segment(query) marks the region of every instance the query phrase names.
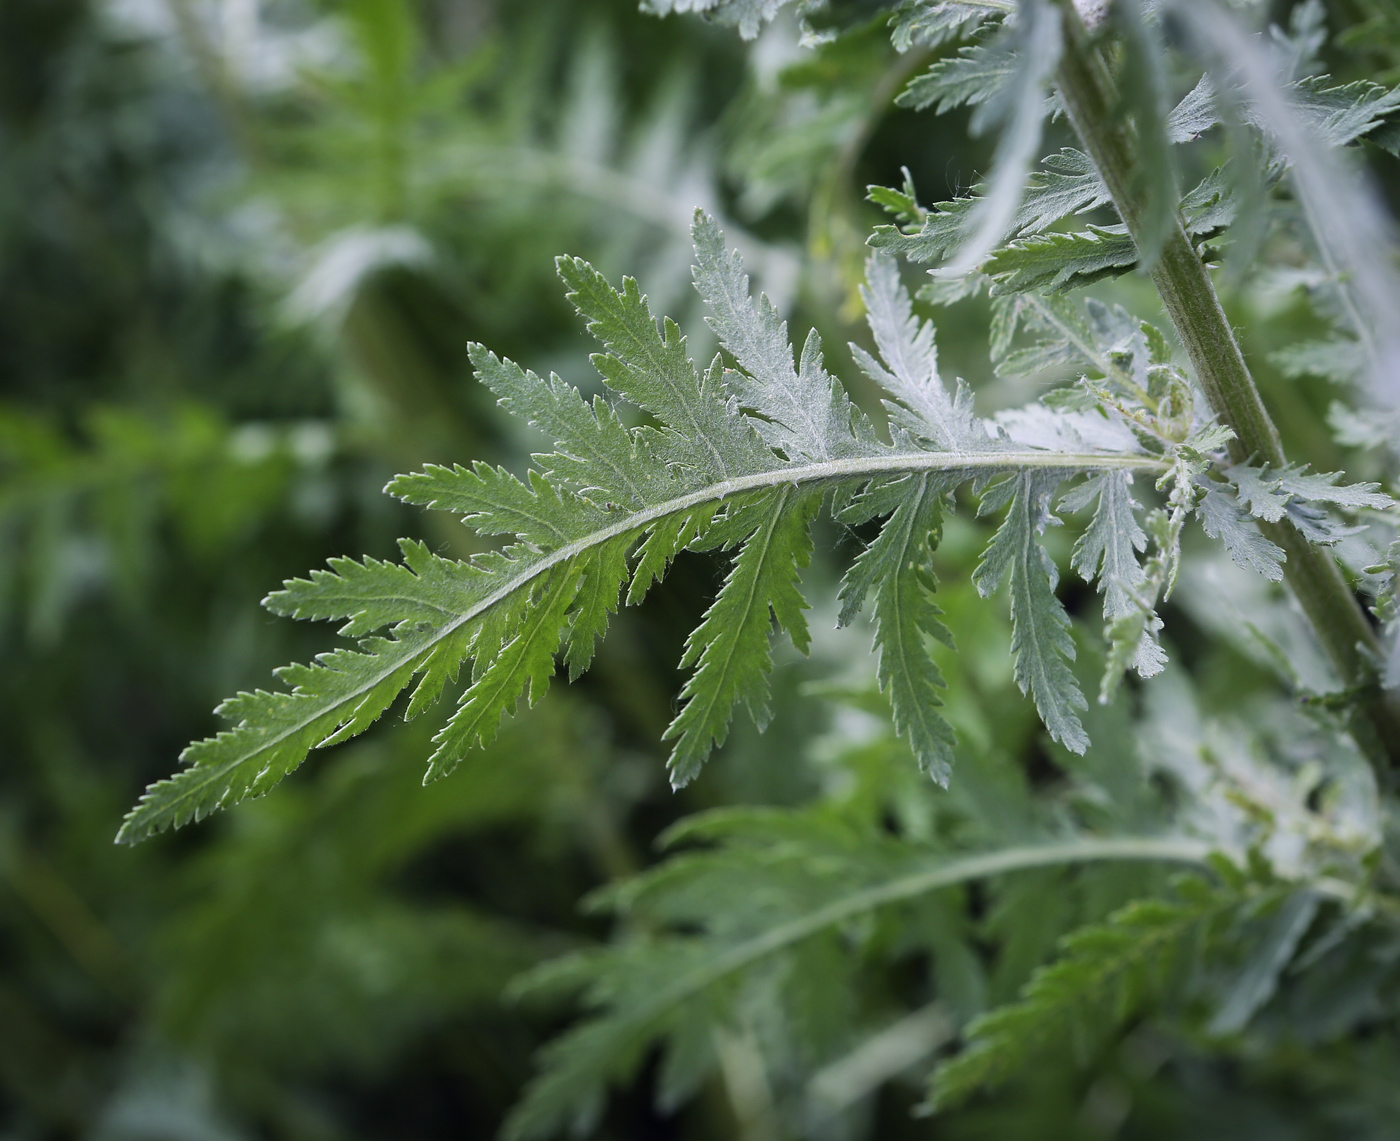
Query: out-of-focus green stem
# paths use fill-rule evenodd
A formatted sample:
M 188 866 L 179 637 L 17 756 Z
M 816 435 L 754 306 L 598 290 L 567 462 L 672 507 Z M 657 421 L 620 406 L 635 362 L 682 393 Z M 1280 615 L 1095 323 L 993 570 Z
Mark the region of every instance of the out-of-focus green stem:
M 1251 460 L 1281 467 L 1286 462 L 1279 436 L 1250 373 L 1203 262 L 1177 218 L 1149 273 L 1213 410 L 1236 434 L 1229 448 L 1234 462 Z M 1135 176 L 1139 150 L 1134 127 L 1118 110 L 1121 104 L 1114 79 L 1093 37 L 1072 2 L 1062 5 L 1065 49 L 1056 79 L 1069 118 L 1105 183 L 1129 232 L 1138 240 L 1145 227 L 1145 203 Z M 1284 577 L 1347 687 L 1364 687 L 1372 676 L 1378 643 L 1375 632 L 1331 555 L 1309 543 L 1290 523 L 1259 523 L 1264 535 L 1285 551 Z M 1359 704 L 1351 728 L 1374 761 L 1400 767 L 1400 713 L 1377 687 Z

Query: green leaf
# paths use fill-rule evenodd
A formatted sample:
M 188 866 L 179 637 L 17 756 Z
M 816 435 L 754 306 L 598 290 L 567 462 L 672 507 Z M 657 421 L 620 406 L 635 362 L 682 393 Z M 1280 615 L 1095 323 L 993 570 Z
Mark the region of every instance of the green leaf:
M 1059 575 L 1036 538 L 1051 518 L 1047 503 L 1061 477 L 1058 473 L 1022 473 L 983 493 L 981 512 L 1010 501 L 1009 511 L 974 572 L 974 581 L 983 598 L 991 594 L 1005 577 L 1010 580 L 1014 677 L 1023 694 L 1029 692 L 1051 736 L 1072 752 L 1083 754 L 1090 741 L 1075 711 L 1088 707 L 1068 662 L 1075 657 L 1069 619 L 1054 590 Z
M 932 48 L 951 40 L 966 38 L 978 30 L 985 22 L 1000 18 L 1014 10 L 1014 4 L 1003 0 L 904 0 L 890 18 L 892 43 L 898 51 L 905 52 L 915 46 Z
M 399 476 L 389 485 L 392 494 L 409 504 L 454 513 L 481 535 L 513 535 L 535 546 L 556 546 L 566 542 L 572 535 L 606 526 L 608 515 L 589 500 L 563 491 L 538 472 L 531 471 L 528 485 L 503 469 L 478 462 L 473 467 L 428 465 L 422 472 Z
M 850 622 L 868 594 L 874 591 L 875 647 L 879 654 L 877 676 L 881 690 L 889 694 L 897 732 L 908 740 L 924 770 L 946 788 L 951 771 L 954 739 L 950 725 L 938 714 L 939 694 L 945 683 L 924 642 L 927 634 L 951 646 L 952 640 L 931 597 L 936 587 L 931 556 L 941 536 L 943 495 L 949 482 L 945 477 L 924 474 L 886 485 L 852 506 L 862 514 L 897 504 L 876 540 L 860 555 L 842 583 L 840 625 Z
M 641 918 L 641 932 L 604 950 L 583 952 L 537 970 L 515 984 L 517 994 L 580 992 L 593 1013 L 541 1052 L 542 1070 L 508 1120 L 504 1135 L 514 1141 L 535 1141 L 569 1127 L 588 1132 L 603 1106 L 609 1085 L 631 1079 L 657 1040 L 664 1044 L 663 1074 L 676 1051 L 702 1049 L 704 1057 L 686 1062 L 692 1081 L 712 1067 L 713 1031 L 731 1026 L 745 999 L 744 977 L 762 968 L 801 986 L 800 952 L 840 929 L 860 932 L 859 918 L 973 880 L 1031 869 L 1115 860 L 1201 863 L 1208 847 L 1194 840 L 1170 837 L 1091 838 L 1009 847 L 993 853 L 929 854 L 902 844 L 865 837 L 820 810 L 727 809 L 685 821 L 681 836 L 717 846 L 676 856 L 643 875 L 607 891 L 597 902 Z M 843 941 L 837 962 L 852 960 L 849 940 Z
M 1059 292 L 1127 271 L 1137 264 L 1138 251 L 1123 225 L 1109 227 L 1091 226 L 1085 232 L 1037 234 L 1016 240 L 991 255 L 980 267 L 993 281 L 992 293 L 1039 291 Z
M 852 353 L 865 374 L 899 402 L 885 401 L 892 422 L 913 435 L 946 450 L 974 448 L 987 443 L 988 434 L 975 415 L 970 391 L 960 380 L 951 396 L 939 377 L 933 323 L 916 320 L 911 303 L 900 279 L 897 264 L 889 257 L 877 253 L 867 261 L 867 283 L 861 289 L 870 328 L 885 368 L 860 346 L 850 345 Z
M 686 704 L 665 733 L 665 739 L 677 739 L 668 763 L 672 786 L 678 789 L 693 780 L 714 745 L 724 743 L 733 705 L 742 698 L 760 729 L 766 726 L 769 716 L 767 675 L 772 665 L 769 643 L 772 615 L 802 651 L 809 641 L 803 611 L 807 605 L 797 587 L 798 570 L 807 564 L 811 552 L 810 519 L 820 500 L 784 487 L 741 508 L 736 525 L 749 529 L 739 554 L 714 604 L 688 640 L 681 666 L 697 666 L 681 694 Z
M 765 440 L 792 458 L 822 459 L 873 454 L 879 449 L 866 418 L 855 409 L 838 382 L 823 369 L 820 343 L 814 329 L 805 344 L 796 369 L 785 323 L 765 296 L 754 302 L 738 251 L 727 251 L 715 221 L 697 212 L 693 228 L 697 259 L 694 283 L 714 314 L 709 320 L 724 347 L 734 355 L 742 371 L 729 373 L 725 379 L 743 407 L 755 410 L 767 419 L 759 422 Z
M 987 256 L 976 268 L 993 280 L 993 295 L 1036 290 L 1056 292 L 1075 288 L 1101 278 L 1126 273 L 1139 264 L 1138 250 L 1123 225 L 1091 226 L 1084 232 L 1042 233 L 1059 220 L 1108 204 L 1109 193 L 1086 155 L 1068 148 L 1043 160 L 1050 170 L 1031 174 L 1024 198 L 1006 232 L 1019 237 Z M 920 262 L 941 259 L 970 236 L 969 227 L 983 199 L 977 195 L 939 204 L 924 214 L 917 231 L 903 231 L 893 226 L 878 227 L 869 244 Z M 1187 233 L 1198 238 L 1214 234 L 1234 221 L 1236 208 L 1226 168 L 1217 168 L 1181 199 L 1180 208 Z
M 904 180 L 902 188 L 898 190 L 876 185 L 867 186 L 867 198 L 895 217 L 898 222 L 909 225 L 922 224 L 928 213 L 918 204 L 911 174 L 907 167 L 901 168 Z
M 1251 897 L 1247 890 L 1212 886 L 1199 877 L 1178 881 L 1175 899 L 1144 899 L 1126 905 L 1102 924 L 1084 928 L 1063 940 L 1061 959 L 1035 973 L 1017 1001 L 976 1019 L 967 1029 L 963 1051 L 937 1069 L 932 1078 L 929 1102 L 935 1112 L 956 1106 L 979 1089 L 998 1086 L 1025 1068 L 1042 1050 L 1061 1048 L 1078 1032 L 1100 1037 L 1142 1009 L 1170 978 L 1173 967 L 1193 932 L 1235 909 Z
M 1289 495 L 1282 491 L 1279 481 L 1268 479 L 1267 470 L 1244 465 L 1232 465 L 1227 474 L 1236 488 L 1237 502 L 1248 510 L 1251 515 L 1269 522 L 1279 522 L 1284 516 Z
M 938 115 L 963 105 L 979 105 L 996 96 L 1022 65 L 1015 53 L 1004 46 L 975 44 L 960 49 L 957 55 L 937 61 L 924 73 L 912 80 L 895 101 L 900 106 L 919 111 L 932 107 Z
M 1067 148 L 1042 160 L 1047 169 L 1030 173 L 1022 200 L 1007 231 L 1014 234 L 1042 231 L 1062 218 L 1106 204 L 1109 194 L 1087 154 Z M 977 186 L 975 195 L 940 204 L 930 211 L 920 211 L 918 231 L 904 232 L 890 226 L 878 226 L 869 244 L 917 262 L 939 260 L 971 236 L 969 220 L 986 187 Z M 870 198 L 887 209 L 903 206 L 904 200 L 891 197 L 895 192 L 871 187 Z M 907 224 L 915 221 L 906 205 L 902 220 Z
M 561 277 L 570 288 L 569 298 L 587 321 L 588 330 L 609 350 L 592 361 L 614 391 L 657 417 L 664 426 L 659 436 L 661 464 L 673 463 L 694 473 L 692 478 L 725 477 L 736 470 L 753 468 L 771 462 L 771 455 L 755 431 L 753 421 L 739 415 L 714 368 L 701 377 L 687 355 L 685 341 L 675 323 L 665 319 L 661 334 L 634 280 L 625 278 L 622 292 L 615 292 L 600 273 L 579 259 L 560 258 L 558 264 Z
M 1026 0 L 1018 7 L 1015 25 L 999 38 L 993 49 L 1005 56 L 1015 55 L 1020 62 L 1005 85 L 978 106 L 970 122 L 975 135 L 1002 123 L 985 197 L 974 206 L 967 221 L 967 238 L 943 272 L 948 276 L 961 276 L 980 264 L 1011 227 L 1023 198 L 1026 180 L 1039 148 L 1046 105 L 1045 90 L 1058 65 L 1063 44 L 1059 10 L 1047 0 Z
M 684 689 L 685 705 L 671 728 L 673 780 L 689 781 L 726 731 L 735 701 L 745 701 L 761 724 L 766 718 L 772 620 L 803 649 L 807 639 L 798 575 L 810 552 L 809 521 L 827 491 L 842 505 L 864 498 L 870 513 L 892 515 L 868 562 L 899 570 L 875 591 L 882 669 L 904 730 L 933 771 L 946 772 L 949 742 L 931 706 L 938 679 L 919 639 L 940 632 L 931 600 L 928 546 L 941 493 L 968 478 L 1049 472 L 1165 469 L 1159 457 L 1085 444 L 1064 416 L 1044 407 L 1034 412 L 1036 447 L 989 436 L 973 415 L 966 390 L 950 395 L 938 379 L 932 329 L 916 321 L 893 264 L 876 259 L 867 295 L 881 360 L 863 354 L 866 370 L 888 387 L 897 439 L 884 445 L 824 368 L 815 335 L 795 363 L 782 321 L 766 301 L 753 302 L 739 261 L 725 250 L 712 220 L 697 218 L 698 284 L 740 369 L 726 372 L 719 358 L 701 375 L 674 323 L 657 324 L 633 280 L 616 291 L 588 264 L 569 258 L 557 263 L 576 306 L 607 351 L 592 358 L 613 392 L 651 413 L 656 424 L 629 429 L 608 399 L 587 402 L 556 376 L 547 381 L 474 345 L 471 359 L 506 407 L 556 438 L 523 481 L 500 467 L 433 466 L 392 480 L 388 491 L 411 503 L 456 514 L 481 533 L 507 536 L 505 547 L 460 563 L 440 558 L 418 543 L 404 543 L 404 563 L 340 560 L 268 597 L 276 614 L 342 621 L 341 634 L 361 641 L 278 672 L 291 693 L 242 693 L 219 707 L 234 727 L 186 750 L 184 771 L 151 787 L 118 836 L 130 842 L 266 791 L 299 765 L 312 748 L 335 744 L 363 731 L 416 681 L 405 716 L 424 713 L 470 661 L 470 679 L 429 763 L 429 778 L 449 773 L 469 750 L 489 741 L 523 694 L 534 703 L 548 686 L 560 651 L 572 677 L 586 668 L 622 592 L 636 603 L 682 548 L 740 548 L 724 588 L 688 644 L 683 664 L 697 667 Z M 1042 562 L 1037 585 L 1018 562 L 1013 581 L 1024 686 L 1034 658 L 1059 644 L 1040 611 L 1053 598 Z M 1061 738 L 1067 724 L 1042 682 L 1055 670 L 1037 672 L 1036 699 Z
M 334 558 L 329 561 L 330 570 L 312 570 L 309 580 L 289 580 L 281 591 L 273 592 L 263 602 L 273 614 L 301 619 L 342 619 L 346 622 L 337 632 L 346 637 L 363 637 L 382 627 L 393 626 L 405 629 L 439 626 L 453 617 L 453 609 L 444 606 L 444 596 L 458 585 L 464 566 L 432 554 L 422 543 L 401 539 L 404 566 L 367 558 L 362 563 L 348 558 Z
M 452 718 L 433 740 L 438 747 L 429 760 L 425 783 L 449 774 L 469 749 L 486 745 L 496 736 L 502 717 L 512 709 L 522 692 L 528 687 L 530 705 L 536 704 L 543 695 L 554 672 L 553 656 L 559 645 L 561 630 L 579 584 L 579 567 L 567 566 L 556 568 L 540 578 L 518 617 L 518 632 L 495 653 L 489 666 L 474 680 Z
M 1079 511 L 1096 502 L 1097 506 L 1091 523 L 1076 543 L 1072 557 L 1072 567 L 1088 582 L 1097 581 L 1103 595 L 1105 618 L 1113 618 L 1135 607 L 1129 593 L 1144 582 L 1146 577 L 1138 556 L 1146 549 L 1147 538 L 1137 520 L 1138 505 L 1132 497 L 1130 476 L 1126 473 L 1105 473 L 1091 477 L 1064 497 L 1060 505 L 1061 510 Z
M 235 728 L 189 746 L 181 755 L 184 771 L 152 785 L 125 821 L 116 839 L 129 844 L 166 828 L 197 821 L 224 805 L 264 793 L 300 764 L 307 752 L 349 725 L 359 732 L 378 717 L 416 673 L 429 669 L 423 684 L 448 672 L 447 664 L 432 657 L 438 646 L 461 626 L 456 623 L 435 630 L 388 639 L 366 639 L 359 650 L 340 649 L 321 656 L 317 665 L 284 667 L 277 675 L 294 686 L 291 693 L 243 692 L 221 704 L 215 712 L 235 723 Z
M 1273 472 L 1281 491 L 1299 500 L 1332 504 L 1343 508 L 1389 510 L 1395 507 L 1395 500 L 1379 491 L 1379 484 L 1372 482 L 1338 485 L 1344 473 L 1307 473 L 1307 465 L 1290 465 Z
M 1082 152 L 1071 148 L 1064 148 L 1057 153 L 1046 157 L 1041 162 L 1048 170 L 1033 172 L 1028 180 L 1026 194 L 1013 225 L 1014 233 L 1042 232 L 1062 218 L 1091 210 L 1108 203 L 1110 196 L 1090 158 Z
M 1225 472 L 1237 489 L 1238 501 L 1255 517 L 1274 524 L 1286 518 L 1312 542 L 1327 545 L 1334 544 L 1359 530 L 1340 523 L 1312 504 L 1321 503 L 1356 509 L 1366 508 L 1385 510 L 1394 507 L 1394 500 L 1379 492 L 1377 483 L 1337 485 L 1342 473 L 1307 473 L 1305 465 L 1291 465 L 1274 470 L 1236 463 Z
M 1197 509 L 1206 534 L 1221 541 L 1229 552 L 1236 565 L 1256 571 L 1271 581 L 1280 581 L 1283 575 L 1282 564 L 1287 557 L 1282 549 L 1261 535 L 1233 497 L 1226 492 L 1211 490 L 1204 495 Z
M 550 476 L 591 497 L 636 508 L 673 493 L 679 488 L 669 467 L 657 454 L 657 444 L 665 451 L 664 437 L 630 431 L 623 425 L 613 407 L 600 396 L 585 404 L 577 389 L 552 374 L 547 382 L 510 361 L 501 359 L 479 344 L 469 346 L 470 358 L 479 378 L 498 395 L 500 406 L 546 433 L 553 440 L 567 443 L 568 450 L 537 458 Z M 688 418 L 705 420 L 706 405 L 693 409 L 682 395 L 668 409 Z M 687 380 L 695 385 L 693 370 Z M 645 398 L 645 390 L 636 394 Z

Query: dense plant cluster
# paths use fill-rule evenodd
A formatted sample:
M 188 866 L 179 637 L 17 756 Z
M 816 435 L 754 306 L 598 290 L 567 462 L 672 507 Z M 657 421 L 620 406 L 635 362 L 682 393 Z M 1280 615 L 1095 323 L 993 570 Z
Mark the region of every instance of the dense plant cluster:
M 8 623 L 38 668 L 6 667 L 4 702 L 24 731 L 3 834 L 16 997 L 0 989 L 1 1075 L 17 1135 L 130 1137 L 170 1119 L 197 1136 L 354 1137 L 501 1128 L 507 1138 L 649 1135 L 659 1129 L 759 1139 L 889 1136 L 1387 1136 L 1393 1117 L 1400 903 L 1390 824 L 1400 740 L 1400 514 L 1388 493 L 1400 447 L 1400 284 L 1383 203 L 1400 156 L 1399 40 L 1380 12 L 1307 0 L 1282 11 L 1171 2 L 657 0 L 591 12 L 565 4 L 217 5 L 181 1 L 157 19 L 115 5 L 15 16 L 54 61 L 8 109 L 9 242 L 52 250 L 100 336 L 14 325 L 13 395 L 0 420 Z M 65 243 L 83 209 L 108 241 L 150 253 L 149 280 L 107 291 Z M 104 202 L 58 128 L 153 180 L 147 200 Z M 169 748 L 213 688 L 251 686 L 283 654 L 279 689 L 242 688 L 167 778 Z M 337 644 L 246 617 L 253 582 L 274 615 L 339 622 Z M 161 124 L 163 151 L 101 98 L 107 76 L 142 77 L 128 121 Z M 94 846 L 134 779 L 157 775 L 117 836 L 132 848 Z M 1 280 L 13 313 L 53 309 L 52 281 Z M 414 1113 L 424 1081 L 449 1090 L 441 1123 Z M 19 209 L 25 177 L 70 196 Z M 260 797 L 173 840 L 153 836 Z

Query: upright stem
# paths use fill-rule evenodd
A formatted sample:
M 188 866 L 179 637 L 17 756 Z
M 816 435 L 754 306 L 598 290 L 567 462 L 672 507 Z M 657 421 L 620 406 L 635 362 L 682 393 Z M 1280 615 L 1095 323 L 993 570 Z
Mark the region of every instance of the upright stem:
M 1229 448 L 1233 462 L 1252 460 L 1280 467 L 1286 462 L 1278 433 L 1254 383 L 1206 268 L 1177 218 L 1149 274 L 1213 410 L 1236 435 Z M 1119 213 L 1135 241 L 1143 234 L 1146 207 L 1135 176 L 1138 150 L 1133 126 L 1117 111 L 1119 100 L 1113 77 L 1073 4 L 1064 3 L 1065 49 L 1056 82 L 1074 128 L 1101 175 Z M 1284 576 L 1347 687 L 1366 687 L 1374 675 L 1371 663 L 1379 648 L 1374 630 L 1331 555 L 1309 543 L 1291 523 L 1259 523 L 1264 535 L 1285 551 Z M 1374 687 L 1358 704 L 1351 728 L 1372 759 L 1400 766 L 1400 712 Z

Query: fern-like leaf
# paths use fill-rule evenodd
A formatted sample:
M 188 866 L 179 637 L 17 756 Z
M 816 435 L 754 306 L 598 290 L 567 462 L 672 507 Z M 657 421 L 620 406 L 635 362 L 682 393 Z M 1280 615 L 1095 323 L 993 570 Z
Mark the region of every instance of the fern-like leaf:
M 962 105 L 978 105 L 995 96 L 1016 71 L 1021 61 L 1011 52 L 980 44 L 963 47 L 956 55 L 937 61 L 924 73 L 914 79 L 897 99 L 899 105 L 915 110 L 924 110 L 932 106 L 939 114 Z
M 1261 535 L 1235 498 L 1227 492 L 1212 490 L 1207 492 L 1200 502 L 1198 511 L 1205 534 L 1220 540 L 1238 566 L 1256 571 L 1271 581 L 1280 581 L 1283 576 L 1282 564 L 1287 558 L 1281 547 Z
M 820 497 L 785 487 L 762 496 L 739 511 L 733 521 L 741 531 L 752 528 L 742 541 L 742 548 L 716 600 L 687 642 L 681 666 L 696 666 L 682 693 L 687 702 L 665 735 L 676 740 L 669 765 L 673 787 L 681 787 L 695 777 L 713 746 L 724 742 L 733 705 L 743 698 L 759 728 L 766 727 L 769 717 L 767 673 L 771 666 L 769 643 L 772 614 L 798 648 L 805 651 L 809 638 L 802 612 L 806 605 L 797 587 L 797 571 L 809 561 L 811 542 L 808 523 Z
M 274 613 L 341 621 L 341 633 L 360 642 L 279 672 L 291 693 L 242 693 L 219 708 L 235 727 L 186 750 L 184 771 L 151 787 L 119 833 L 128 842 L 270 789 L 314 749 L 362 732 L 412 684 L 405 715 L 416 716 L 434 703 L 470 662 L 469 681 L 428 765 L 429 780 L 450 772 L 471 749 L 489 741 L 523 695 L 534 703 L 547 688 L 560 654 L 572 677 L 586 668 L 620 598 L 636 603 L 683 548 L 737 550 L 726 584 L 685 650 L 685 703 L 670 731 L 673 781 L 689 781 L 726 733 L 734 703 L 744 701 L 760 724 L 765 722 L 773 620 L 802 649 L 808 642 L 797 576 L 810 551 L 809 522 L 826 494 L 864 518 L 888 514 L 885 529 L 856 567 L 846 597 L 848 609 L 873 594 L 883 678 L 900 724 L 929 771 L 946 780 L 952 739 L 935 712 L 939 679 L 922 638 L 943 635 L 929 593 L 943 495 L 961 481 L 1010 472 L 1024 488 L 988 557 L 1011 568 L 1020 681 L 1030 689 L 1057 739 L 1083 745 L 1072 710 L 1081 699 L 1062 658 L 1071 650 L 1051 571 L 1028 532 L 1044 524 L 1050 491 L 1071 472 L 1164 471 L 1164 459 L 1133 448 L 1131 437 L 1081 432 L 1086 421 L 1045 407 L 1022 416 L 1035 431 L 1012 430 L 1003 416 L 995 433 L 974 416 L 966 389 L 947 390 L 937 374 L 932 328 L 916 321 L 892 262 L 873 260 L 867 295 L 878 356 L 859 354 L 866 371 L 888 389 L 895 439 L 885 444 L 824 367 L 815 333 L 795 360 L 783 321 L 765 298 L 751 299 L 741 265 L 708 217 L 696 215 L 697 285 L 737 366 L 696 369 L 677 326 L 655 320 L 633 280 L 616 291 L 586 262 L 561 258 L 559 268 L 571 299 L 605 350 L 592 359 L 613 392 L 653 415 L 656 425 L 629 429 L 607 399 L 587 402 L 555 376 L 545 380 L 474 345 L 471 361 L 504 406 L 556 438 L 524 480 L 496 466 L 433 466 L 392 480 L 387 490 L 410 503 L 456 514 L 480 533 L 506 536 L 506 546 L 463 563 L 442 559 L 415 542 L 403 544 L 404 564 L 340 560 L 268 597 Z
M 1137 505 L 1132 496 L 1130 476 L 1109 473 L 1086 480 L 1061 501 L 1062 510 L 1078 511 L 1096 503 L 1093 519 L 1075 546 L 1071 564 L 1086 582 L 1096 580 L 1104 596 L 1103 616 L 1111 628 L 1113 621 L 1141 610 L 1138 592 L 1148 578 L 1138 556 L 1146 549 L 1147 536 L 1137 521 Z M 1148 677 L 1160 672 L 1165 662 L 1165 654 L 1145 627 L 1139 639 L 1132 663 L 1142 677 Z
M 934 1071 L 929 1104 L 936 1110 L 953 1107 L 981 1088 L 998 1085 L 1019 1072 L 1037 1053 L 1053 1045 L 1059 1048 L 1083 1034 L 1101 1035 L 1108 1028 L 1120 1025 L 1163 988 L 1191 933 L 1252 900 L 1261 890 L 1235 881 L 1218 887 L 1195 875 L 1178 880 L 1174 898 L 1140 900 L 1125 906 L 1102 924 L 1085 928 L 1064 939 L 1062 958 L 1033 974 L 1018 1002 L 997 1008 L 969 1025 L 964 1050 Z
M 877 675 L 881 689 L 888 693 L 897 730 L 906 737 L 924 769 L 946 787 L 951 772 L 953 740 L 952 729 L 938 713 L 943 677 L 929 654 L 924 638 L 929 635 L 951 646 L 951 636 L 939 618 L 940 611 L 932 600 L 935 584 L 931 558 L 941 533 L 943 493 L 949 482 L 945 477 L 925 473 L 873 489 L 854 504 L 845 517 L 851 519 L 894 508 L 878 538 L 859 556 L 842 586 L 840 624 L 849 622 L 867 595 L 874 592 L 875 646 L 880 656 Z
M 1028 178 L 1023 199 L 1007 231 L 1012 234 L 1039 233 L 1061 219 L 1105 204 L 1110 196 L 1091 160 L 1082 151 L 1066 148 L 1042 160 L 1046 170 L 1033 172 Z M 905 232 L 894 226 L 878 226 L 869 244 L 920 262 L 942 259 L 966 237 L 968 217 L 986 188 L 977 186 L 973 195 L 937 205 L 917 219 L 919 229 Z M 870 187 L 871 198 L 888 209 L 890 205 L 876 195 L 892 193 L 884 188 Z M 905 223 L 917 220 L 906 210 Z
M 516 985 L 525 994 L 581 992 L 591 1014 L 541 1053 L 542 1070 L 508 1120 L 504 1135 L 514 1141 L 537 1141 L 568 1127 L 585 1134 L 594 1126 L 610 1085 L 623 1083 L 637 1072 L 654 1042 L 664 1044 L 658 1103 L 668 1109 L 690 1094 L 713 1065 L 713 1034 L 734 1024 L 745 994 L 741 983 L 760 968 L 777 977 L 789 1001 L 801 1001 L 795 990 L 811 984 L 798 957 L 827 941 L 840 948 L 837 960 L 850 962 L 857 950 L 836 935 L 870 929 L 861 919 L 959 884 L 1033 869 L 1122 859 L 1200 864 L 1209 850 L 1198 841 L 1177 837 L 1070 839 L 982 853 L 931 854 L 889 837 L 871 837 L 821 810 L 728 809 L 684 821 L 669 837 L 704 842 L 716 847 L 676 855 L 648 873 L 606 891 L 595 901 L 644 919 L 649 930 L 603 950 L 583 952 L 532 972 Z M 826 992 L 833 990 L 829 975 L 815 981 Z
M 1018 240 L 993 254 L 981 267 L 992 280 L 996 291 L 1023 292 L 1034 290 L 1053 292 L 1084 284 L 1125 271 L 1137 263 L 1137 249 L 1123 225 L 1107 227 L 1091 226 L 1084 232 L 1042 234 Z
M 1000 18 L 1013 9 L 1014 5 L 1003 0 L 904 0 L 891 17 L 891 39 L 897 51 L 904 52 L 915 46 L 936 47 L 945 42 L 970 36 L 987 22 Z
M 1010 504 L 1007 516 L 986 550 L 974 574 L 974 583 L 985 598 L 1007 577 L 1010 582 L 1014 676 L 1022 692 L 1031 694 L 1051 736 L 1073 752 L 1082 754 L 1090 743 L 1076 712 L 1087 705 L 1068 664 L 1075 656 L 1068 615 L 1054 593 L 1059 574 L 1036 538 L 1052 518 L 1047 504 L 1058 479 L 1041 473 L 1022 473 L 988 490 L 982 497 L 981 510 L 988 511 Z

